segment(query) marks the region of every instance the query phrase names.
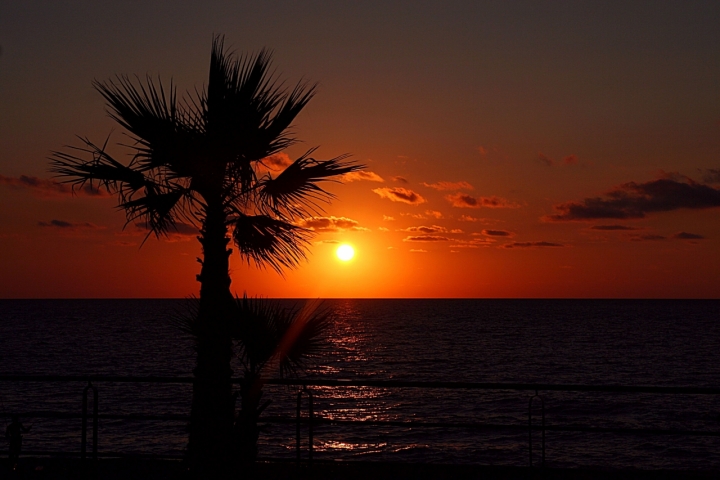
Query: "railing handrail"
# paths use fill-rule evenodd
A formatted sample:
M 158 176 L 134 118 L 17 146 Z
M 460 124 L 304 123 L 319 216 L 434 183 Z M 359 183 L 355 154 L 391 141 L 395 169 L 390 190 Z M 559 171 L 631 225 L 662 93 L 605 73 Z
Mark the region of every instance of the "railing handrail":
M 490 390 L 553 391 L 599 392 L 620 393 L 688 394 L 701 395 L 720 395 L 720 387 L 704 387 L 605 385 L 530 383 L 514 382 L 455 382 L 400 380 L 344 379 L 276 379 L 265 379 L 264 384 L 275 385 L 302 386 L 404 388 Z M 0 375 L 0 382 L 89 382 L 144 383 L 178 383 L 191 384 L 195 381 L 194 377 L 152 376 L 88 375 Z M 242 378 L 232 378 L 231 383 L 241 384 Z

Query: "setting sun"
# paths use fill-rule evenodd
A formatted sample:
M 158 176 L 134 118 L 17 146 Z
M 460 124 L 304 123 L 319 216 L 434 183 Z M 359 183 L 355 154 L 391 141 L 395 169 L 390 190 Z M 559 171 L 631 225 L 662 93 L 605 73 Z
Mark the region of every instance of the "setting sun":
M 337 248 L 336 253 L 337 257 L 343 261 L 349 261 L 354 257 L 355 253 L 353 247 L 347 244 L 342 244 Z

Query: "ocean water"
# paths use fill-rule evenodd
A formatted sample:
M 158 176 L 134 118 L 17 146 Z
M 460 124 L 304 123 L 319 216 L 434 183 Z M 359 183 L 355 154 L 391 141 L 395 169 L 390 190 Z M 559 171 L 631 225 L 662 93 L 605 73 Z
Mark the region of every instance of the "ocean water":
M 646 300 L 361 300 L 326 300 L 336 317 L 326 352 L 314 360 L 306 375 L 312 378 L 386 379 L 432 381 L 511 382 L 602 385 L 720 386 L 720 301 Z M 175 325 L 174 317 L 182 308 L 183 300 L 1 300 L 0 305 L 0 374 L 80 374 L 189 376 L 194 364 L 192 340 Z M 511 465 L 525 465 L 528 460 L 527 431 L 372 426 L 358 425 L 322 425 L 315 429 L 316 458 Z M 314 387 L 316 415 L 331 419 L 443 422 L 475 422 L 526 426 L 529 392 L 349 387 Z M 720 431 L 720 396 L 555 392 L 542 392 L 548 425 Z M 565 432 L 546 433 L 546 462 L 553 467 L 591 467 L 701 469 L 720 469 L 720 438 Z M 100 420 L 99 451 L 181 455 L 186 441 L 186 421 Z M 190 403 L 190 386 L 99 382 L 99 412 L 107 414 L 188 414 Z M 1 414 L 47 411 L 80 412 L 83 383 L 54 383 L 0 382 Z M 25 436 L 24 449 L 38 451 L 78 451 L 80 447 L 80 419 L 27 418 L 33 430 Z M 295 434 L 294 425 L 266 424 L 261 437 L 261 456 L 294 458 Z M 264 395 L 273 401 L 265 416 L 294 416 L 296 388 L 267 385 Z

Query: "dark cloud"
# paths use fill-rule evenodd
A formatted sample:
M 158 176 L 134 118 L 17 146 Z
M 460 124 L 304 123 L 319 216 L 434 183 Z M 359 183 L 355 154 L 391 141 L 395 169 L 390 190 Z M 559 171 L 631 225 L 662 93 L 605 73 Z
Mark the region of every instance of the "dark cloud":
M 666 237 L 661 235 L 653 234 L 646 234 L 648 235 L 644 235 L 636 236 L 631 238 L 631 241 L 655 241 L 666 240 Z
M 566 247 L 562 244 L 543 241 L 537 242 L 515 242 L 503 245 L 503 248 L 523 248 L 544 247 Z
M 554 162 L 552 159 L 542 153 L 538 153 L 538 157 L 537 157 L 540 162 L 548 166 L 553 166 Z
M 335 232 L 349 230 L 356 230 L 354 231 L 366 230 L 365 228 L 359 227 L 359 223 L 357 221 L 344 217 L 337 217 L 331 216 L 329 217 L 311 217 L 303 219 L 298 222 L 299 226 L 318 232 Z
M 518 208 L 517 204 L 512 203 L 505 199 L 496 196 L 488 197 L 473 197 L 467 194 L 457 193 L 458 194 L 448 195 L 444 198 L 450 202 L 452 206 L 459 208 Z
M 192 240 L 193 238 L 198 236 L 200 233 L 199 229 L 194 225 L 182 222 L 176 222 L 174 226 L 169 226 L 165 237 L 165 241 L 172 242 L 179 242 Z M 135 223 L 134 225 L 138 232 L 141 232 L 147 234 L 149 231 L 149 226 L 143 223 Z
M 720 169 L 704 169 L 706 170 L 701 170 L 702 174 L 702 181 L 709 184 L 720 183 Z
M 638 230 L 638 227 L 633 227 L 621 225 L 596 225 L 589 228 L 594 230 L 609 231 L 627 231 Z
M 385 198 L 395 202 L 406 203 L 412 205 L 417 205 L 427 202 L 422 196 L 411 190 L 401 187 L 390 188 L 384 187 L 386 188 L 379 188 L 371 190 L 382 198 Z
M 424 235 L 422 236 L 409 236 L 402 240 L 405 242 L 432 242 L 447 241 L 450 239 L 444 236 L 430 235 Z
M 347 182 L 360 181 L 385 182 L 384 179 L 377 174 L 373 172 L 367 171 L 361 170 L 363 171 L 350 172 L 345 174 L 340 177 L 341 181 Z
M 498 236 L 507 237 L 512 235 L 512 233 L 508 231 L 500 230 L 492 230 L 486 229 L 482 231 L 482 233 L 487 236 Z
M 464 189 L 469 190 L 473 190 L 473 186 L 466 181 L 452 182 L 445 181 L 441 181 L 436 183 L 430 184 L 423 182 L 421 185 L 441 191 L 452 190 L 459 190 Z
M 61 220 L 54 219 L 48 222 L 39 221 L 37 226 L 46 227 L 64 229 L 68 230 L 87 229 L 96 229 L 101 227 L 88 222 L 75 223 Z
M 399 183 L 408 184 L 409 182 L 407 179 L 401 176 L 395 176 L 391 179 L 395 182 Z
M 693 240 L 705 239 L 706 238 L 702 235 L 685 232 L 683 231 L 684 232 L 680 232 L 673 235 L 672 238 L 676 239 Z
M 576 155 L 572 154 L 567 156 L 563 158 L 561 162 L 557 162 L 548 156 L 542 153 L 538 153 L 538 158 L 537 156 L 538 161 L 548 166 L 560 165 L 564 164 L 565 165 L 574 165 L 578 163 L 578 159 Z
M 605 198 L 587 198 L 581 201 L 564 203 L 554 206 L 559 213 L 545 217 L 551 221 L 580 221 L 602 219 L 620 219 L 643 218 L 650 213 L 670 211 L 680 209 L 704 209 L 720 207 L 720 190 L 695 182 L 683 176 L 682 180 L 663 178 L 643 183 L 629 182 L 621 185 L 606 193 Z
M 445 227 L 434 225 L 430 226 L 415 226 L 400 230 L 407 232 L 415 232 L 424 234 L 428 234 L 443 233 L 447 231 Z
M 0 175 L 0 184 L 11 187 L 29 189 L 43 195 L 69 195 L 76 194 L 92 196 L 107 196 L 108 194 L 105 190 L 101 190 L 95 187 L 91 187 L 88 182 L 82 187 L 77 187 L 73 189 L 71 185 L 53 180 L 49 179 L 43 179 L 34 176 L 22 175 L 18 177 L 11 177 Z

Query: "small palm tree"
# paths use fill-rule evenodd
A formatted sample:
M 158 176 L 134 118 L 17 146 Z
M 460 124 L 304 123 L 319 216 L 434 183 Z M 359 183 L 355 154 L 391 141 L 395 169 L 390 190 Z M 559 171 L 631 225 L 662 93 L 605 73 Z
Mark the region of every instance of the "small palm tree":
M 317 302 L 310 302 L 302 308 L 287 308 L 260 298 L 249 298 L 245 296 L 237 300 L 238 316 L 236 335 L 238 356 L 243 366 L 243 378 L 239 394 L 242 403 L 235 424 L 235 443 L 237 450 L 237 457 L 243 464 L 251 464 L 257 457 L 257 445 L 259 432 L 258 423 L 259 417 L 269 404 L 269 400 L 261 404 L 264 381 L 263 374 L 268 370 L 279 371 L 281 376 L 295 375 L 306 368 L 306 361 L 320 352 L 324 346 L 331 324 L 332 316 L 329 310 L 320 308 Z
M 296 143 L 290 124 L 314 95 L 316 86 L 300 83 L 288 90 L 269 72 L 271 55 L 268 51 L 236 57 L 225 50 L 222 37 L 213 38 L 208 86 L 179 102 L 172 81 L 167 88 L 149 77 L 143 82 L 122 75 L 110 81 L 92 84 L 107 102 L 109 115 L 129 133 L 133 155 L 128 164 L 119 161 L 103 146 L 82 137 L 82 146 L 52 153 L 52 170 L 75 187 L 102 187 L 118 195 L 118 206 L 125 211 L 128 223 L 140 221 L 158 237 L 171 232 L 179 221 L 192 223 L 199 228 L 202 251 L 199 304 L 194 327 L 196 356 L 188 449 L 191 468 L 209 470 L 229 462 L 234 419 L 234 401 L 230 381 L 236 318 L 242 312 L 230 291 L 229 259 L 231 239 L 244 260 L 279 271 L 297 266 L 304 257 L 311 232 L 296 225 L 296 219 L 320 211 L 319 202 L 333 198 L 318 183 L 363 168 L 342 156 L 326 160 L 315 160 L 312 148 L 276 176 L 266 172 L 264 160 Z M 244 349 L 255 348 L 243 342 Z

